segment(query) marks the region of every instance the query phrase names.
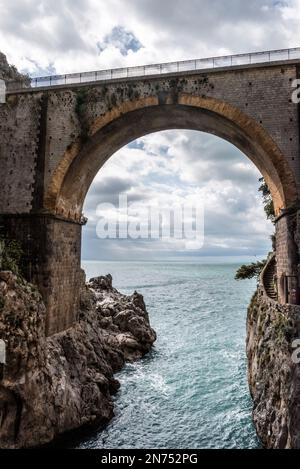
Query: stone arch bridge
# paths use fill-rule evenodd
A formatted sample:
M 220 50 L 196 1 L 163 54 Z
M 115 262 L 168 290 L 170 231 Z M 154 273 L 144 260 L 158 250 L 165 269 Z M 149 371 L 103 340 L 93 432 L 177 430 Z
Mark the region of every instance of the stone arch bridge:
M 47 306 L 47 335 L 69 328 L 77 320 L 80 285 L 83 277 L 80 268 L 82 209 L 86 194 L 96 174 L 104 163 L 119 149 L 131 141 L 148 133 L 169 129 L 187 129 L 204 131 L 218 136 L 232 143 L 253 161 L 269 185 L 276 210 L 276 248 L 279 301 L 283 303 L 298 303 L 299 269 L 299 238 L 297 226 L 300 185 L 299 120 L 299 107 L 292 99 L 294 79 L 300 78 L 300 49 L 290 50 L 161 65 L 37 79 L 23 87 L 19 83 L 7 82 L 6 103 L 0 105 L 0 203 L 1 225 L 7 235 L 19 240 L 23 246 L 25 271 L 28 279 L 38 285 Z

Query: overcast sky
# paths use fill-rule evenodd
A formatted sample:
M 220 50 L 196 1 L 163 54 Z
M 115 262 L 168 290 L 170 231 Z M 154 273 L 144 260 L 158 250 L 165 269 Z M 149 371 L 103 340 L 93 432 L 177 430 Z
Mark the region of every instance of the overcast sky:
M 110 159 L 97 176 L 87 197 L 84 210 L 90 221 L 84 231 L 83 254 L 84 259 L 123 259 L 134 257 L 193 254 L 201 255 L 264 255 L 270 247 L 269 236 L 273 228 L 265 219 L 260 198 L 257 192 L 259 174 L 253 164 L 233 146 L 217 138 L 198 132 L 174 130 L 144 137 L 121 150 Z M 49 74 L 76 72 L 107 68 L 196 58 L 233 53 L 300 46 L 300 0 L 283 1 L 207 0 L 96 0 L 63 0 L 59 2 L 38 0 L 0 0 L 0 50 L 21 70 L 35 76 Z M 152 241 L 139 240 L 105 241 L 97 239 L 95 227 L 97 221 L 96 208 L 100 202 L 115 203 L 119 193 L 127 193 L 130 201 L 143 205 L 153 203 L 162 206 L 198 200 L 205 200 L 205 242 L 202 250 L 187 251 L 186 242 L 170 240 Z

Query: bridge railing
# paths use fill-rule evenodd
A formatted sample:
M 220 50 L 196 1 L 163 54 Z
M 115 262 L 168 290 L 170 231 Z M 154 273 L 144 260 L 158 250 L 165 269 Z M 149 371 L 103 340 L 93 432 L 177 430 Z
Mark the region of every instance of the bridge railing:
M 300 60 L 300 48 L 294 48 L 290 49 L 286 49 L 258 52 L 215 57 L 150 65 L 131 67 L 119 68 L 88 72 L 40 77 L 30 78 L 30 85 L 18 82 L 9 82 L 7 85 L 7 91 L 17 91 L 27 87 L 37 88 L 86 83 L 91 82 L 104 82 L 121 79 L 179 73 L 184 72 L 201 71 L 207 69 L 229 68 L 236 66 L 245 66 L 253 64 L 277 62 L 292 60 Z

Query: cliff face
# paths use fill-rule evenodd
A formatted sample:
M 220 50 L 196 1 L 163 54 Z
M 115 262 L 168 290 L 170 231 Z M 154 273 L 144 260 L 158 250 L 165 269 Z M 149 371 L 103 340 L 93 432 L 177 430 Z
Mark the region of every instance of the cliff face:
M 253 298 L 248 311 L 247 326 L 247 347 L 249 384 L 254 403 L 253 418 L 259 436 L 265 448 L 282 449 L 300 449 L 300 364 L 295 363 L 295 359 L 299 358 L 300 354 L 292 347 L 294 340 L 300 338 L 300 306 L 280 305 L 265 296 L 262 292 L 258 291 Z
M 107 422 L 113 417 L 113 406 L 111 395 L 119 388 L 119 384 L 112 375 L 122 368 L 125 362 L 138 359 L 148 352 L 156 338 L 155 333 L 150 326 L 148 316 L 142 296 L 136 293 L 131 296 L 122 295 L 112 287 L 112 280 L 110 276 L 94 279 L 87 286 L 83 283 L 81 297 L 80 320 L 73 328 L 49 338 L 45 338 L 45 307 L 38 292 L 33 286 L 18 278 L 9 272 L 0 272 L 0 339 L 5 341 L 7 348 L 7 364 L 4 368 L 2 381 L 0 376 L 0 448 L 31 447 L 49 442 L 61 433 L 87 425 L 99 425 Z
M 16 81 L 26 84 L 24 85 L 29 85 L 30 81 L 29 77 L 18 72 L 16 68 L 12 65 L 9 64 L 5 55 L 1 52 L 0 53 L 0 79 L 7 81 L 5 82 Z

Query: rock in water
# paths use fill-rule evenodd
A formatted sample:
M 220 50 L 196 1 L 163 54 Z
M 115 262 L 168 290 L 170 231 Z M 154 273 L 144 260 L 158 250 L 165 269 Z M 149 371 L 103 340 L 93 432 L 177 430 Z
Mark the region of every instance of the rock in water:
M 156 339 L 156 334 L 150 326 L 149 319 L 142 296 L 135 292 L 132 296 L 123 295 L 113 288 L 111 276 L 95 278 L 82 287 L 80 315 L 80 319 L 72 328 L 48 338 L 45 337 L 45 307 L 37 290 L 31 285 L 8 272 L 0 274 L 0 338 L 6 342 L 7 363 L 0 379 L 0 448 L 9 448 L 32 447 L 50 442 L 59 435 L 84 426 L 105 424 L 114 416 L 111 395 L 117 391 L 119 384 L 113 377 L 114 373 L 120 370 L 126 362 L 136 360 L 148 352 Z

